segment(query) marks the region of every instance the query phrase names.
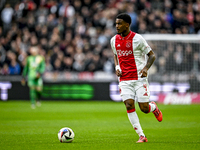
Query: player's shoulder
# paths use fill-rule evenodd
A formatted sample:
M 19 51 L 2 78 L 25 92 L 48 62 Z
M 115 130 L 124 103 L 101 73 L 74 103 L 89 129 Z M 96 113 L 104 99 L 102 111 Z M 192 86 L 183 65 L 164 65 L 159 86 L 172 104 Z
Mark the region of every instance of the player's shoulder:
M 44 59 L 44 56 L 40 55 L 37 56 L 41 58 Z
M 137 33 L 136 32 L 134 38 L 143 39 L 143 36 L 141 34 Z
M 133 39 L 135 42 L 144 42 L 145 40 L 141 34 L 137 33 L 136 33 Z
M 114 45 L 114 42 L 116 38 L 116 35 L 114 35 L 110 40 L 110 44 L 113 45 Z
M 38 55 L 35 57 L 35 61 L 38 63 L 40 63 L 44 61 L 44 57 L 40 55 Z
M 38 58 L 42 60 L 45 60 L 45 57 L 41 55 L 37 55 Z
M 111 37 L 110 41 L 114 41 L 116 37 L 116 35 L 112 36 L 114 37 Z

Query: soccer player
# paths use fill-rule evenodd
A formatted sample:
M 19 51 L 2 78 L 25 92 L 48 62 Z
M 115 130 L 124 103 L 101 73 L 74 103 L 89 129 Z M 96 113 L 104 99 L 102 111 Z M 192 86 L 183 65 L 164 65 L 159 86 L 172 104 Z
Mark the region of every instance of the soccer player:
M 31 108 L 35 109 L 36 103 L 39 107 L 41 105 L 40 101 L 41 93 L 43 88 L 43 84 L 42 75 L 44 73 L 45 69 L 45 61 L 43 56 L 39 55 L 39 50 L 37 46 L 32 46 L 30 49 L 30 53 L 31 55 L 27 57 L 26 62 L 22 75 L 23 77 L 21 81 L 22 85 L 25 85 L 26 82 L 25 77 L 28 76 L 28 84 L 30 91 Z M 37 104 L 36 102 L 37 100 Z
M 142 112 L 147 113 L 153 112 L 158 121 L 161 122 L 162 120 L 162 112 L 158 108 L 155 102 L 149 102 L 150 93 L 149 88 L 148 80 L 147 79 L 148 75 L 148 71 L 155 59 L 155 54 L 142 36 L 130 30 L 131 18 L 128 14 L 122 13 L 117 16 L 115 22 L 116 20 L 116 26 L 117 34 L 111 38 L 110 43 L 111 43 L 111 47 L 114 53 L 114 60 L 115 64 L 116 74 L 119 78 L 119 84 L 120 94 L 125 105 L 127 110 L 128 117 L 132 125 L 136 132 L 139 136 L 137 143 L 147 142 L 148 141 L 142 129 L 140 124 L 139 119 L 135 110 L 135 101 L 137 101 Z M 147 55 L 148 59 L 146 61 Z

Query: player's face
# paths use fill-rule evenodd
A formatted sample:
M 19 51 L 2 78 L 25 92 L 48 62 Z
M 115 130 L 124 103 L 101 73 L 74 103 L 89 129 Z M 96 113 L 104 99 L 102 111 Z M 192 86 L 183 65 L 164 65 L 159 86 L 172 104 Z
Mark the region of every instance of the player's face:
M 122 19 L 116 19 L 116 29 L 118 34 L 122 34 L 126 32 L 129 28 L 129 24 Z
M 31 55 L 37 55 L 38 53 L 38 48 L 34 47 L 31 47 L 30 50 Z

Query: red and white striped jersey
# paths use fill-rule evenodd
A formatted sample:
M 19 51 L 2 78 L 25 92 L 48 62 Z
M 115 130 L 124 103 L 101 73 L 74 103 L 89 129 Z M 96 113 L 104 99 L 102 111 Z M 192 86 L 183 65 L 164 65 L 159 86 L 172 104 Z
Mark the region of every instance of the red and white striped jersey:
M 126 37 L 122 37 L 122 36 L 118 34 L 112 37 L 110 41 L 112 50 L 113 50 L 114 54 L 116 54 L 118 58 L 119 64 L 120 67 L 122 71 L 122 75 L 119 79 L 119 81 L 132 80 L 137 80 L 141 78 L 139 74 L 139 72 L 143 69 L 146 64 L 146 59 L 145 55 L 149 53 L 152 49 L 151 48 L 146 41 L 141 35 L 134 32 L 130 31 L 128 35 Z

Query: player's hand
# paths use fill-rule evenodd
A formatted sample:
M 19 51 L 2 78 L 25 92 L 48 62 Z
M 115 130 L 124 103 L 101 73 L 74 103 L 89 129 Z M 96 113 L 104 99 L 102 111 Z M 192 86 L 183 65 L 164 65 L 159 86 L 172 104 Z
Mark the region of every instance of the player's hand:
M 122 76 L 122 72 L 120 67 L 121 66 L 117 65 L 115 67 L 116 72 L 115 72 L 118 77 Z
M 41 73 L 37 73 L 36 78 L 37 79 L 39 79 L 41 75 L 39 74 Z
M 118 77 L 122 76 L 122 72 L 118 69 L 116 70 L 116 74 Z
M 26 82 L 27 81 L 23 78 L 21 81 L 21 85 L 24 86 L 25 86 Z
M 147 77 L 147 74 L 148 68 L 144 67 L 139 73 L 141 76 L 142 77 L 140 78 Z

